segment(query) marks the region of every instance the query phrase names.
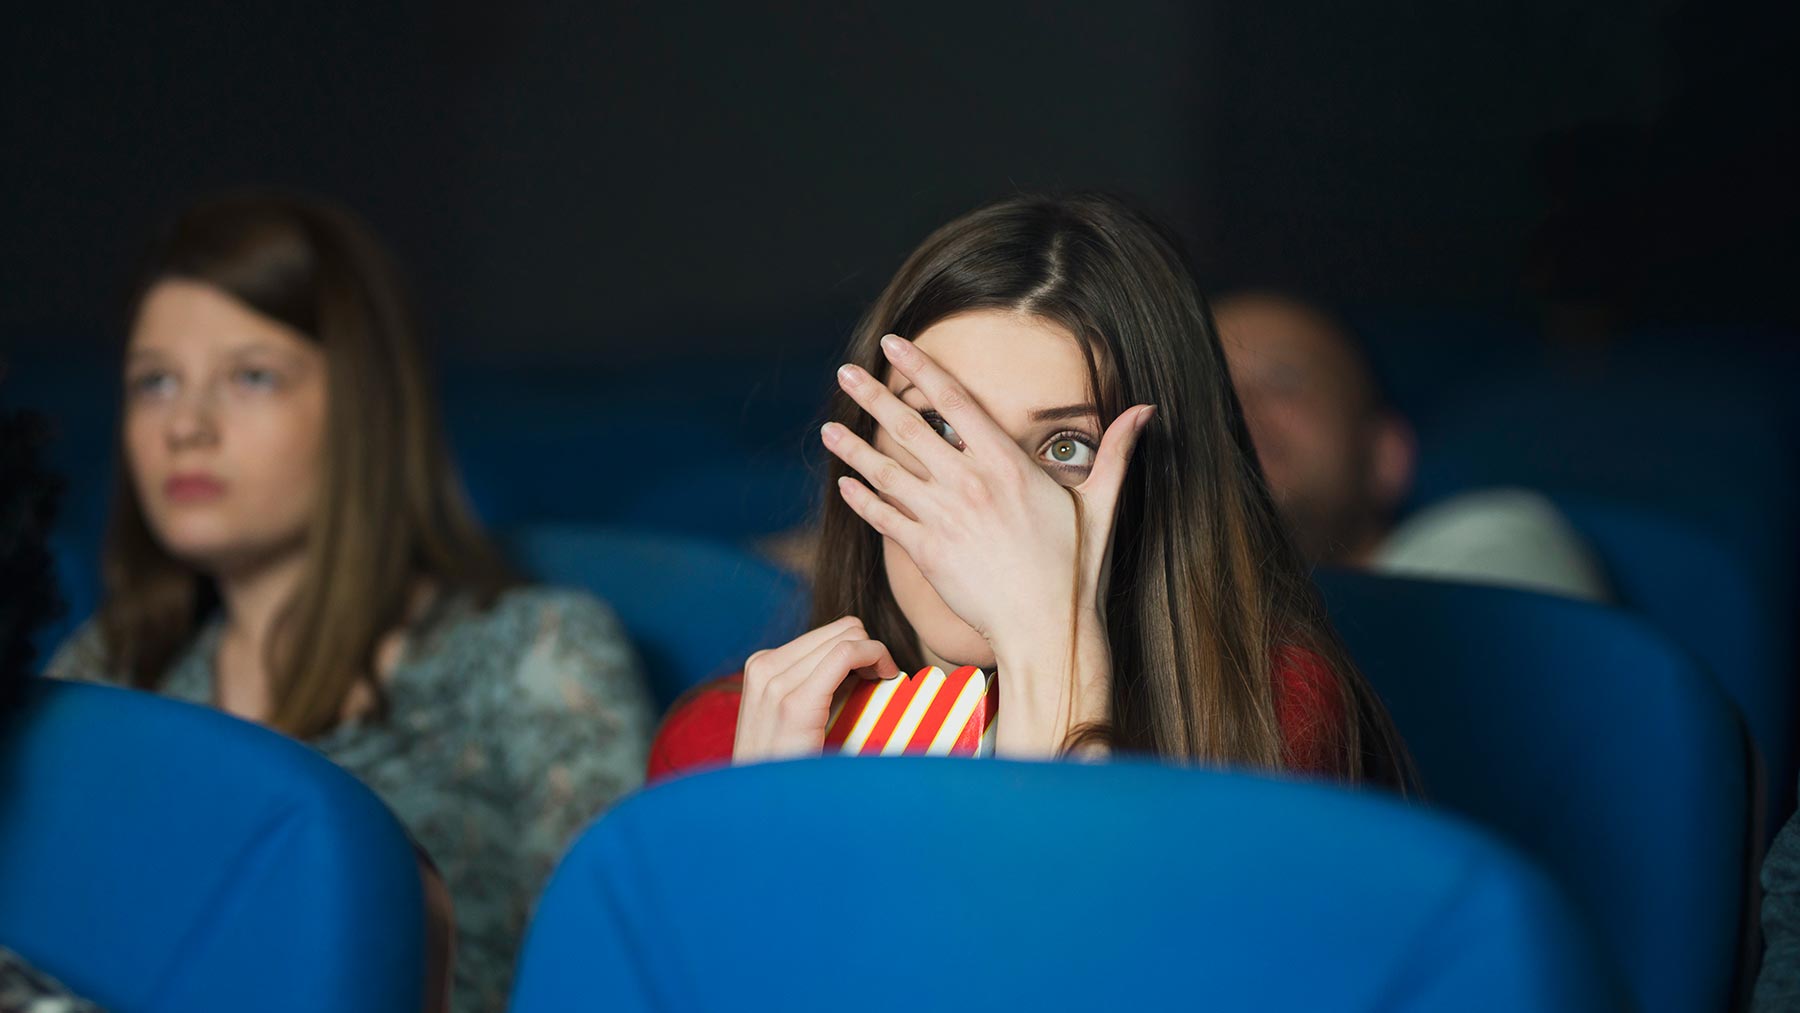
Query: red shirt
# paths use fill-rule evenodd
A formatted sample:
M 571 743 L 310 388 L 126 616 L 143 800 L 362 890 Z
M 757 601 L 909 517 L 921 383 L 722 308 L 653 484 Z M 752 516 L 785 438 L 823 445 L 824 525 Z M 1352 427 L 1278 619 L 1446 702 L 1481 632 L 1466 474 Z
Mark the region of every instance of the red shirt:
M 1291 648 L 1281 651 L 1275 672 L 1277 716 L 1284 742 L 1287 766 L 1294 771 L 1330 775 L 1343 768 L 1339 745 L 1345 716 L 1337 679 L 1322 658 L 1304 649 Z M 651 748 L 646 779 L 652 783 L 680 774 L 731 763 L 743 677 L 735 675 L 692 689 L 673 705 L 658 731 Z

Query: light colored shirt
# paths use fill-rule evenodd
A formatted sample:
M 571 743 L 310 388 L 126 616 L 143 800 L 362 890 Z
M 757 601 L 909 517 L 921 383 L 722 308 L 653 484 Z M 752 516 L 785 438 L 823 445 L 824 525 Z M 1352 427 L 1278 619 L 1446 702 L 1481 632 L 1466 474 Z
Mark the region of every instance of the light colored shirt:
M 375 790 L 437 864 L 452 895 L 457 931 L 452 1008 L 459 1013 L 505 1009 L 513 962 L 533 903 L 572 837 L 613 801 L 641 783 L 654 716 L 635 654 L 610 610 L 584 592 L 522 587 L 505 593 L 485 612 L 466 599 L 450 599 L 413 629 L 384 687 L 389 712 L 385 720 L 350 720 L 309 743 Z M 164 695 L 208 706 L 214 698 L 214 661 L 224 621 L 208 621 L 158 687 Z M 108 672 L 99 628 L 90 620 L 58 651 L 46 674 L 90 681 L 123 682 L 119 673 Z
M 1503 488 L 1459 494 L 1429 506 L 1403 520 L 1377 550 L 1369 568 L 1393 575 L 1500 585 L 1600 602 L 1613 600 L 1603 566 L 1585 540 L 1547 498 L 1525 489 Z

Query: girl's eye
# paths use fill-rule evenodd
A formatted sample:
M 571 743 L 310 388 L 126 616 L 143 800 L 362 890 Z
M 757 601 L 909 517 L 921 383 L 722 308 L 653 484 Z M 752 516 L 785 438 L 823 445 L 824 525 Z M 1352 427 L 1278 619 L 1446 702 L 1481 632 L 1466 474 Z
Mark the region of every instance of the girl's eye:
M 127 383 L 128 394 L 135 398 L 157 398 L 172 394 L 177 386 L 176 379 L 172 373 L 161 370 L 151 370 L 132 376 Z
M 259 390 L 271 389 L 279 385 L 279 375 L 272 370 L 258 367 L 243 367 L 234 372 L 234 380 L 239 384 L 246 387 Z
M 1073 469 L 1087 469 L 1092 467 L 1096 450 L 1085 436 L 1072 433 L 1064 433 L 1052 438 L 1045 446 L 1043 456 L 1046 460 L 1061 467 Z
M 924 412 L 922 418 L 931 426 L 948 442 L 960 450 L 964 446 L 958 434 L 941 416 L 934 412 Z

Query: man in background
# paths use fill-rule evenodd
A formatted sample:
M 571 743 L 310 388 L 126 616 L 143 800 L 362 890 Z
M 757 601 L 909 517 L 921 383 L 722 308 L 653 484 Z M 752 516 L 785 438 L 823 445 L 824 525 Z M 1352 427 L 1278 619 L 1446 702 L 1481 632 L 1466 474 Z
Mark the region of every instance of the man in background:
M 1601 565 L 1581 537 L 1548 499 L 1525 489 L 1498 489 L 1469 492 L 1435 503 L 1403 519 L 1396 516 L 1412 484 L 1417 447 L 1411 426 L 1385 402 L 1366 358 L 1346 327 L 1323 310 L 1292 298 L 1269 294 L 1238 294 L 1214 301 L 1214 316 L 1251 435 L 1273 496 L 1300 548 L 1310 561 L 1402 575 L 1495 584 L 1598 601 L 1611 598 Z

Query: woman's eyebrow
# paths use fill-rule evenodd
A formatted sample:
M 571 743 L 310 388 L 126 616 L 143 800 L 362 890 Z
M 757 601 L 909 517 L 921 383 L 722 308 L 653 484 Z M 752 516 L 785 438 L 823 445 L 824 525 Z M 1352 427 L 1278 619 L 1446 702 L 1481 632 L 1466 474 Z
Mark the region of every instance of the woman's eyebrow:
M 1098 408 L 1093 403 L 1083 403 L 1053 407 L 1034 409 L 1028 415 L 1029 420 L 1035 423 L 1081 420 L 1098 417 Z M 895 391 L 896 396 L 901 398 L 917 389 L 914 384 L 907 383 Z
M 1037 422 L 1080 420 L 1098 416 L 1097 408 L 1092 404 L 1077 404 L 1058 407 L 1034 409 L 1029 414 L 1030 421 Z

